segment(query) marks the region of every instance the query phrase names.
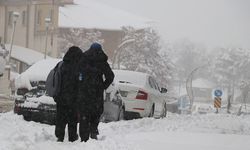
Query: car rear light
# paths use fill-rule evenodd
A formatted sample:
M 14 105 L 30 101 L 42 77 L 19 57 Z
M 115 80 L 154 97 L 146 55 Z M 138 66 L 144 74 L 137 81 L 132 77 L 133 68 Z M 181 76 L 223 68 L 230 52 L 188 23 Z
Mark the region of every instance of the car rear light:
M 147 100 L 148 96 L 148 93 L 147 93 L 143 91 L 139 90 L 137 94 L 136 99 L 141 100 Z

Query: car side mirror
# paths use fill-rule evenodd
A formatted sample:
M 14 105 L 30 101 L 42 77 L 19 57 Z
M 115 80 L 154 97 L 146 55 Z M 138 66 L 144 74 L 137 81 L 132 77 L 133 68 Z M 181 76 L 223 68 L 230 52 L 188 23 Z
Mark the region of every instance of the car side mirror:
M 167 89 L 162 87 L 161 89 L 161 93 L 167 93 L 168 90 Z

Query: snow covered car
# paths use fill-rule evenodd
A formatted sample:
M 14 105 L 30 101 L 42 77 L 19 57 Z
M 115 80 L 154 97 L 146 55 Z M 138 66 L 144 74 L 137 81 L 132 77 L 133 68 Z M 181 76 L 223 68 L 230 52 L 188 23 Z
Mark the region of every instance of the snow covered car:
M 15 99 L 14 112 L 20 115 L 23 115 L 24 119 L 29 121 L 29 120 L 46 123 L 51 124 L 55 124 L 56 116 L 56 104 L 51 97 L 47 96 L 45 88 L 45 83 L 47 76 L 50 71 L 60 60 L 58 59 L 46 59 L 37 62 L 24 72 L 17 77 L 15 81 L 15 85 L 17 89 L 15 95 Z M 103 115 L 101 120 L 106 122 L 113 121 L 122 120 L 123 118 L 124 109 L 121 94 L 115 89 L 114 84 L 107 89 L 105 94 L 104 111 Z
M 117 86 L 123 99 L 125 110 L 124 117 L 127 119 L 137 118 L 144 117 L 153 117 L 157 118 L 161 117 L 165 117 L 167 112 L 167 107 L 165 94 L 163 94 L 167 92 L 167 89 L 163 88 L 160 89 L 156 81 L 153 77 L 148 74 L 139 72 L 124 70 L 114 70 L 115 78 L 115 83 Z

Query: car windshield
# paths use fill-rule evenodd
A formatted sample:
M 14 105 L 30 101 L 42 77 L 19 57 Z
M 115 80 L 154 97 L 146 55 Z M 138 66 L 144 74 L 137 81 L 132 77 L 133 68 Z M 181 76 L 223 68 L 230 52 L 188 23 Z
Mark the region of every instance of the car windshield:
M 145 86 L 146 84 L 147 74 L 133 71 L 123 70 L 114 70 L 115 77 L 114 81 L 120 83 L 134 84 L 136 85 Z

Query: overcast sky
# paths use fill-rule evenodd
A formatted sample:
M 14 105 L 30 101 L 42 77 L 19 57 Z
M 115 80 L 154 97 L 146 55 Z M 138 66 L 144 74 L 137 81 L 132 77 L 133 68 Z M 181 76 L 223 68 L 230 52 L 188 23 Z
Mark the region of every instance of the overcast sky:
M 137 15 L 151 19 L 156 22 L 156 26 L 164 40 L 170 42 L 177 40 L 175 39 L 187 38 L 193 41 L 205 44 L 209 47 L 220 46 L 237 46 L 246 47 L 250 48 L 250 0 L 96 0 L 114 7 L 120 8 L 128 11 Z

